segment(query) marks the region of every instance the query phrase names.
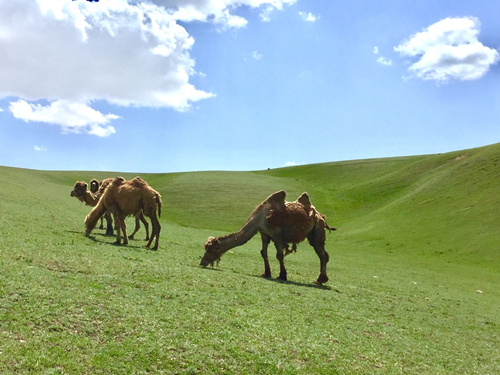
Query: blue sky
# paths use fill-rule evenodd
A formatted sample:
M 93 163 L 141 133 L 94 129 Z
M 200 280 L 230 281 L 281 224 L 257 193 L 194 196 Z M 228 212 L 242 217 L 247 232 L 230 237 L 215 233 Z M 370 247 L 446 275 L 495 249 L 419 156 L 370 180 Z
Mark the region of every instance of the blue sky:
M 487 0 L 422 1 L 246 0 L 155 0 L 149 1 L 103 0 L 95 4 L 81 0 L 0 0 L 0 165 L 47 170 L 85 170 L 147 173 L 213 170 L 257 170 L 310 163 L 448 152 L 500 142 L 500 22 L 500 3 Z

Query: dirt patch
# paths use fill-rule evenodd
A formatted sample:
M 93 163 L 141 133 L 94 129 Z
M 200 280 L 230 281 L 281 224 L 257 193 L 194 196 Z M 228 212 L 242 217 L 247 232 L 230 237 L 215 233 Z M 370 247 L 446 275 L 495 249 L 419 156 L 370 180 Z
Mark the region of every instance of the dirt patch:
M 454 158 L 455 161 L 461 160 L 462 159 L 470 155 L 467 153 L 463 154 L 462 154 Z

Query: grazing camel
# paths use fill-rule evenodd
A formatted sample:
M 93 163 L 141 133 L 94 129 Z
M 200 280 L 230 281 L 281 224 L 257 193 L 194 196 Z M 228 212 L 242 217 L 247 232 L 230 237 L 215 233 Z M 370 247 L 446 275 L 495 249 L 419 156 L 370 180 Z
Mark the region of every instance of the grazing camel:
M 320 259 L 320 273 L 315 283 L 320 284 L 327 282 L 326 266 L 330 256 L 325 249 L 326 233 L 325 229 L 332 230 L 337 229 L 327 225 L 325 216 L 318 212 L 310 202 L 308 194 L 304 192 L 295 202 L 285 202 L 286 195 L 285 191 L 278 191 L 270 196 L 255 208 L 245 224 L 239 231 L 222 237 L 209 237 L 204 245 L 205 253 L 200 263 L 204 267 L 219 260 L 224 253 L 233 248 L 244 244 L 260 231 L 262 242 L 261 254 L 264 261 L 265 270 L 262 276 L 268 278 L 272 276 L 267 254 L 267 249 L 271 240 L 273 241 L 277 252 L 276 256 L 280 264 L 280 272 L 279 279 L 287 281 L 287 273 L 284 263 L 284 257 L 289 253 L 296 250 L 296 244 L 302 242 L 306 237 Z M 288 244 L 292 244 L 292 250 L 288 250 Z
M 149 224 L 145 218 L 143 214 L 142 209 L 135 217 L 135 228 L 132 234 L 128 238 L 133 240 L 135 235 L 141 227 L 139 221 L 143 223 L 146 233 L 145 241 L 149 241 Z M 91 190 L 94 194 L 98 193 L 99 199 L 103 194 L 106 188 L 113 180 L 113 178 L 106 178 L 100 184 L 98 180 L 94 179 L 91 182 Z M 111 221 L 111 214 L 108 209 L 104 216 L 109 216 Z M 101 224 L 100 229 L 102 229 L 102 217 L 101 220 Z
M 97 205 L 106 188 L 113 180 L 113 178 L 108 178 L 100 182 L 96 179 L 91 180 L 90 185 L 90 191 L 87 190 L 87 184 L 83 181 L 77 181 L 70 195 L 75 197 L 79 200 L 87 205 L 94 207 Z M 133 239 L 135 235 L 140 228 L 139 220 L 143 223 L 146 233 L 145 241 L 149 240 L 149 225 L 141 210 L 141 212 L 136 215 L 135 220 L 135 230 L 128 238 Z M 108 209 L 101 218 L 101 222 L 100 229 L 103 229 L 103 216 L 106 220 L 107 224 L 106 235 L 113 235 L 113 230 L 111 213 Z
M 106 210 L 110 210 L 114 217 L 116 225 L 117 237 L 116 243 L 121 245 L 121 229 L 123 232 L 123 245 L 128 244 L 128 238 L 126 230 L 125 218 L 130 215 L 137 215 L 142 211 L 144 215 L 150 217 L 152 224 L 152 232 L 146 247 L 150 247 L 154 238 L 156 240 L 152 250 L 158 250 L 159 237 L 161 228 L 157 215 L 161 217 L 161 198 L 160 194 L 148 185 L 142 178 L 138 177 L 128 181 L 121 177 L 117 177 L 107 186 L 99 202 L 85 218 L 86 234 L 88 236 L 94 228 L 99 218 L 103 215 Z
M 77 181 L 75 184 L 73 189 L 70 194 L 72 197 L 76 197 L 79 201 L 84 202 L 86 205 L 94 207 L 97 205 L 102 194 L 99 191 L 99 185 L 105 188 L 113 179 L 107 179 L 103 180 L 101 184 L 96 180 L 94 178 L 91 182 L 91 191 L 87 190 L 88 185 L 83 181 Z M 107 212 L 103 215 L 107 222 L 106 235 L 113 235 L 113 230 L 111 214 L 110 212 Z M 102 216 L 101 218 L 101 229 L 103 229 Z

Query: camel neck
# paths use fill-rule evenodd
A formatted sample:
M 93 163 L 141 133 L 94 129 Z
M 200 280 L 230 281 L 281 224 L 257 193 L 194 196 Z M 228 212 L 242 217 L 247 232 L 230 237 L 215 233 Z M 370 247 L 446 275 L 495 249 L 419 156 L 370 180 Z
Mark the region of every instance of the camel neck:
M 239 231 L 230 234 L 219 238 L 220 246 L 223 253 L 235 247 L 240 246 L 244 244 L 250 240 L 258 231 L 258 230 L 253 224 L 250 219 Z
M 99 197 L 87 191 L 85 195 L 83 196 L 83 200 L 87 205 L 92 206 L 96 206 L 99 201 Z

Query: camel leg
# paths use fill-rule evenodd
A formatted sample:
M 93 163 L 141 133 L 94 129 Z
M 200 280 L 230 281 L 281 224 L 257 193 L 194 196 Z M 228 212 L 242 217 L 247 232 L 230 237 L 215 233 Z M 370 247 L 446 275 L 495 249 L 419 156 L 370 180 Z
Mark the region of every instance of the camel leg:
M 152 232 L 149 241 L 145 247 L 150 247 L 151 244 L 154 238 L 155 239 L 156 237 L 155 244 L 152 249 L 153 250 L 157 250 L 159 245 L 159 238 L 161 227 L 161 226 L 156 215 L 156 209 L 150 216 L 152 224 Z
M 123 233 L 123 237 L 124 237 L 123 241 L 123 245 L 127 245 L 129 243 L 127 234 L 126 230 L 126 226 L 125 217 L 122 216 L 121 218 L 121 222 L 120 222 Z
M 146 232 L 146 236 L 145 241 L 148 241 L 149 239 L 149 224 L 145 218 L 143 212 L 141 212 L 139 218 L 139 219 L 143 224 Z M 138 223 L 135 225 L 139 225 Z
M 104 225 L 103 224 L 104 218 L 102 217 L 101 216 L 99 229 L 104 229 Z
M 120 217 L 119 215 L 114 214 L 115 224 L 116 228 L 116 239 L 115 244 L 120 245 L 121 243 L 121 229 L 122 227 Z
M 284 263 L 284 255 L 283 251 L 286 246 L 279 241 L 278 242 L 274 241 L 277 252 L 276 257 L 278 260 L 280 264 L 280 274 L 278 278 L 279 279 L 285 281 L 287 281 L 287 272 Z
M 261 232 L 262 246 L 261 255 L 264 261 L 264 265 L 265 269 L 264 273 L 260 276 L 267 278 L 271 278 L 271 271 L 267 253 L 268 246 L 272 238 L 268 236 L 262 233 Z
M 326 267 L 329 260 L 329 255 L 325 248 L 325 239 L 326 239 L 324 226 L 320 223 L 318 223 L 309 234 L 308 237 L 309 242 L 314 249 L 320 260 L 320 273 L 317 280 L 313 283 L 320 285 L 328 281 L 329 279 L 326 272 Z
M 129 239 L 134 239 L 134 237 L 137 232 L 140 228 L 139 220 L 137 216 L 135 218 L 135 228 L 131 235 L 130 234 Z
M 104 215 L 105 220 L 106 218 L 107 226 L 106 231 L 106 235 L 112 236 L 113 234 L 113 221 L 112 216 L 110 211 L 108 209 Z

